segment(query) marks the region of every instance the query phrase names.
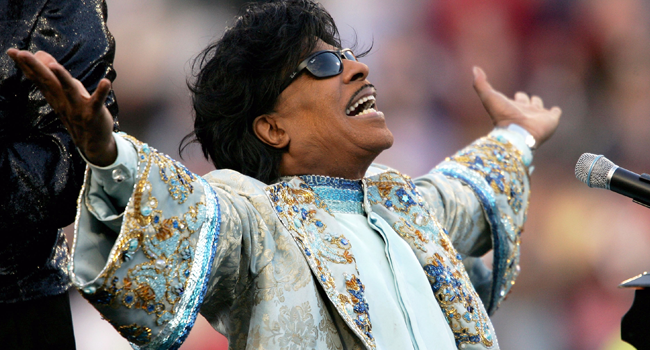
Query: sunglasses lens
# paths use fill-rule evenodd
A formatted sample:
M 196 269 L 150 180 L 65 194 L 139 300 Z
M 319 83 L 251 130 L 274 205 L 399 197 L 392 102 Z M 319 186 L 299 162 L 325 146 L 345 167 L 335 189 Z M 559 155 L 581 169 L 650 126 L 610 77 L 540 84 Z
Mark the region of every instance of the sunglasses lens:
M 315 76 L 321 78 L 333 76 L 338 74 L 342 71 L 342 67 L 340 58 L 334 53 L 330 52 L 325 52 L 310 59 L 307 65 L 307 69 Z
M 351 51 L 347 50 L 341 52 L 343 53 L 343 54 L 348 60 L 357 61 L 357 59 Z

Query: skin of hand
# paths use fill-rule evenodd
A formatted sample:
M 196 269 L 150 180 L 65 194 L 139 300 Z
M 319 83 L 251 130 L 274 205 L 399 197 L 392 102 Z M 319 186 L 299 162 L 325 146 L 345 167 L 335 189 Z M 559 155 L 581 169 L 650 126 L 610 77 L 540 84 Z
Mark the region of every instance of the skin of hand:
M 480 67 L 473 67 L 474 79 L 474 88 L 496 127 L 505 127 L 510 124 L 515 123 L 527 130 L 536 139 L 536 147 L 538 147 L 551 137 L 557 128 L 562 111 L 559 107 L 555 106 L 549 109 L 545 109 L 542 99 L 537 96 L 529 97 L 525 92 L 516 92 L 514 99 L 510 99 L 498 91 L 494 90 L 487 80 L 485 72 Z
M 91 96 L 81 82 L 71 76 L 69 72 L 48 53 L 41 51 L 33 54 L 28 51 L 13 49 L 9 49 L 7 53 L 24 73 L 26 77 L 34 82 L 57 114 L 68 131 L 77 147 L 90 163 L 99 166 L 106 166 L 112 164 L 117 157 L 117 148 L 112 134 L 113 126 L 113 118 L 104 103 L 111 89 L 111 82 L 107 79 L 102 79 L 94 93 Z

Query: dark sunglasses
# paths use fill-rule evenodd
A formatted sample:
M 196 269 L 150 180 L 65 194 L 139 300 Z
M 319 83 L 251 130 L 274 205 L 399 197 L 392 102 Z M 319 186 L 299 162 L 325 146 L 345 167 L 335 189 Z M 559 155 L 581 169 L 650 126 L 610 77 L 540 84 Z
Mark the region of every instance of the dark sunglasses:
M 343 71 L 342 59 L 358 61 L 351 49 L 345 48 L 347 49 L 335 50 L 325 50 L 316 52 L 312 54 L 300 63 L 297 68 L 289 77 L 289 82 L 286 84 L 285 89 L 301 71 L 305 69 L 318 78 L 326 78 L 338 75 Z

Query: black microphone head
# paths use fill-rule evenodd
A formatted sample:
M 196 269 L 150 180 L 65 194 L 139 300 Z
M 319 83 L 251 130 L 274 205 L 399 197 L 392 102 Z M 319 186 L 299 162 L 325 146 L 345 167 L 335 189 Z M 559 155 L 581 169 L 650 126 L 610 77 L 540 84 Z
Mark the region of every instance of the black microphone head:
M 589 153 L 584 153 L 579 159 L 576 165 L 575 170 L 576 178 L 589 186 L 594 188 L 609 189 L 609 184 L 612 174 L 619 167 L 603 156 Z

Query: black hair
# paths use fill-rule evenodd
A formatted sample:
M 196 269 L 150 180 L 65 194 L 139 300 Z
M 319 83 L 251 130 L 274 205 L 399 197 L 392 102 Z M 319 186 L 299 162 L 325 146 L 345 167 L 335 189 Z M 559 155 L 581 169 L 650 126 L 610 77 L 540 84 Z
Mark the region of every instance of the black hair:
M 299 62 L 315 50 L 318 39 L 335 47 L 341 47 L 339 32 L 332 17 L 319 3 L 309 0 L 284 0 L 264 3 L 250 3 L 242 9 L 233 26 L 227 29 L 220 40 L 208 46 L 194 61 L 193 70 L 199 69 L 194 82 L 188 84 L 193 95 L 194 119 L 194 131 L 184 138 L 179 148 L 181 152 L 189 144 L 195 142 L 200 143 L 204 156 L 213 162 L 217 169 L 232 169 L 268 184 L 278 179 L 280 162 L 284 149 L 277 149 L 262 142 L 253 132 L 253 122 L 256 117 L 273 111 L 282 89 L 289 81 L 289 75 Z

